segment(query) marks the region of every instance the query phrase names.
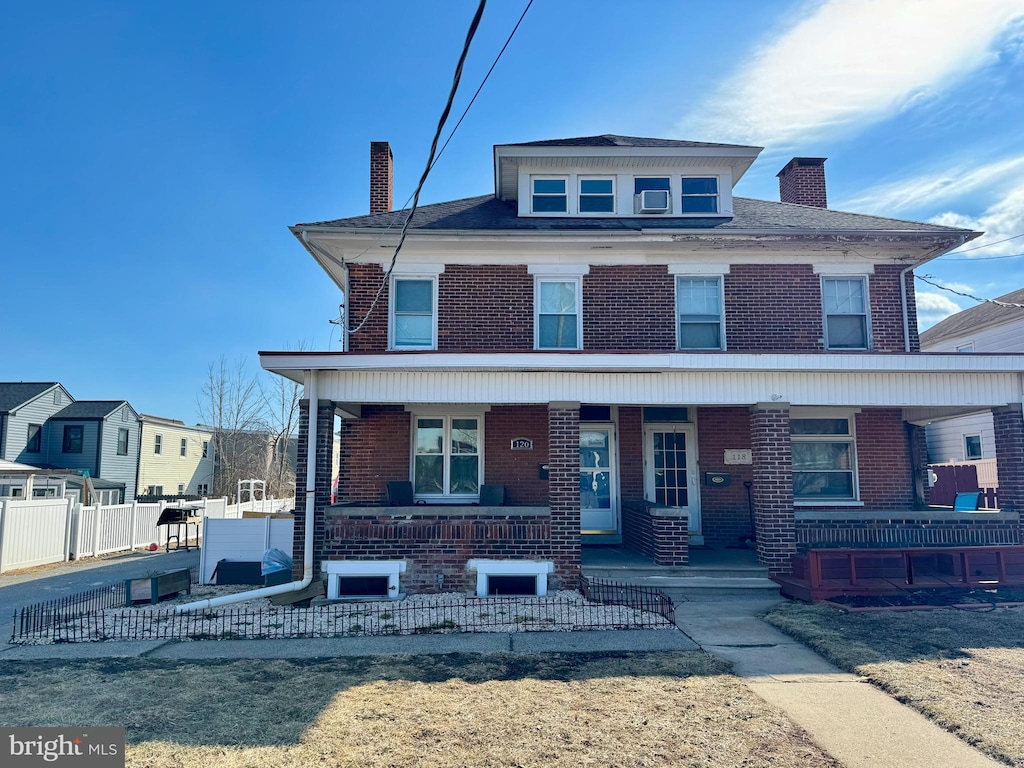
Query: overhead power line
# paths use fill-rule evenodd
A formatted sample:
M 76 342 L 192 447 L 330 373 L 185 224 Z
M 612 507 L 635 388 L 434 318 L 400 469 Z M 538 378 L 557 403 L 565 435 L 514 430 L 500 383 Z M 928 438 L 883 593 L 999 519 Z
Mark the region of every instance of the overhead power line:
M 1014 258 L 1018 258 L 1024 255 L 1024 253 L 1016 253 L 1018 254 L 1013 254 L 993 256 L 988 256 L 957 258 L 944 258 L 942 263 L 955 261 L 966 262 L 973 262 L 989 260 L 997 260 Z M 954 256 L 960 252 L 953 252 Z
M 967 249 L 955 251 L 954 253 L 959 254 L 965 253 L 989 247 L 1014 240 L 1024 237 L 1024 232 L 1007 238 L 980 245 Z
M 995 299 L 978 297 L 968 293 L 956 290 L 940 284 L 934 281 L 935 275 L 915 275 L 915 278 L 944 291 L 982 303 L 987 303 L 1006 308 L 1024 308 L 1024 304 L 1005 302 Z

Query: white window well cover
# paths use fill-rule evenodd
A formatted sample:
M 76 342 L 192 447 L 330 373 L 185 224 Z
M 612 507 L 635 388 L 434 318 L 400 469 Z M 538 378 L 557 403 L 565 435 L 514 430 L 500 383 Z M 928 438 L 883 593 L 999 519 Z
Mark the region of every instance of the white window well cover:
M 327 599 L 339 599 L 341 578 L 350 577 L 384 576 L 388 578 L 388 598 L 395 598 L 399 597 L 399 574 L 406 571 L 406 560 L 382 560 L 364 561 L 344 560 L 342 561 L 324 561 L 321 566 L 321 572 L 327 575 Z
M 477 597 L 488 597 L 488 576 L 535 576 L 537 580 L 537 596 L 547 596 L 547 575 L 554 572 L 553 561 L 509 560 L 470 559 L 467 563 L 467 570 L 477 572 Z

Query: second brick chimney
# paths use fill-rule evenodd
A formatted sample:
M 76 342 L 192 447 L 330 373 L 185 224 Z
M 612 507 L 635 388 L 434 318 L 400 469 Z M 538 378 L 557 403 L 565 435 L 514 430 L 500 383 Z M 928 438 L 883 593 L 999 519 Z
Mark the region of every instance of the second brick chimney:
M 370 214 L 390 212 L 393 207 L 393 157 L 389 142 L 370 142 Z
M 792 203 L 823 208 L 827 208 L 827 200 L 824 168 L 825 158 L 794 157 L 778 174 L 780 190 L 780 200 L 785 203 Z

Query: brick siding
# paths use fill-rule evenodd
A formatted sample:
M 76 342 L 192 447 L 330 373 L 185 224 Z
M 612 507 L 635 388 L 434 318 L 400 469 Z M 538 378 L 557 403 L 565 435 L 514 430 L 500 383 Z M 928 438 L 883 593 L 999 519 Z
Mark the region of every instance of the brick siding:
M 371 142 L 370 149 L 370 213 L 374 214 L 392 211 L 393 203 L 393 156 L 388 142 Z
M 622 503 L 623 527 L 623 546 L 651 559 L 656 565 L 665 566 L 687 565 L 689 548 L 688 517 L 684 515 L 660 517 L 652 514 L 652 505 L 648 502 L 638 499 L 624 499 Z
M 999 504 L 1001 509 L 1024 513 L 1024 415 L 1019 404 L 992 409 L 994 436 L 999 484 L 998 494 Z M 1024 519 L 1021 523 L 1021 540 L 1024 541 Z
M 584 350 L 628 351 L 672 351 L 676 342 L 674 325 L 675 301 L 674 279 L 665 266 L 652 266 L 594 265 L 583 278 Z
M 314 579 L 318 570 L 324 539 L 324 510 L 330 503 L 332 479 L 332 457 L 334 442 L 334 409 L 331 401 L 320 401 L 317 410 L 317 427 L 316 442 L 313 551 L 314 557 Z M 296 475 L 295 517 L 293 531 L 293 578 L 301 580 L 304 570 L 304 554 L 306 527 L 306 488 L 309 426 L 308 401 L 300 401 Z
M 525 406 L 494 406 L 485 415 L 485 435 L 484 470 L 486 483 L 505 486 L 505 505 L 548 506 L 548 481 L 540 478 L 539 465 L 548 461 L 548 406 L 540 405 Z M 533 439 L 534 447 L 529 451 L 511 451 L 511 438 L 526 437 Z
M 823 208 L 827 208 L 827 191 L 824 170 L 824 160 L 801 165 L 799 159 L 795 158 L 782 169 L 778 175 L 780 187 L 780 201 L 787 203 L 792 203 Z
M 435 514 L 410 516 L 334 517 L 328 521 L 323 552 L 325 560 L 346 559 L 361 560 L 384 559 L 403 559 L 407 561 L 406 571 L 400 578 L 402 591 L 410 593 L 448 591 L 466 591 L 475 589 L 476 574 L 467 572 L 466 563 L 470 558 L 551 560 L 551 520 L 546 516 L 468 517 L 453 518 Z M 443 575 L 443 586 L 437 579 Z
M 620 497 L 624 499 L 642 499 L 644 495 L 643 438 L 642 408 L 638 407 L 620 406 L 618 410 L 617 436 L 618 440 L 619 472 L 619 487 Z
M 579 482 L 579 407 L 567 407 L 552 405 L 548 408 L 549 454 L 549 504 L 551 515 L 551 552 L 555 564 L 554 587 L 570 587 L 576 583 L 581 567 L 580 501 Z
M 411 416 L 402 406 L 363 405 L 361 419 L 343 420 L 340 431 L 338 503 L 378 504 L 385 502 L 386 482 L 391 481 L 408 480 L 410 476 Z
M 725 449 L 751 449 L 750 409 L 741 407 L 701 408 L 696 409 L 699 458 L 702 532 L 706 543 L 712 546 L 737 545 L 754 536 L 745 482 L 753 482 L 754 465 L 725 465 L 724 460 Z M 725 472 L 731 474 L 731 485 L 723 487 L 712 487 L 703 482 L 706 472 Z
M 792 486 L 792 456 L 790 436 L 790 416 L 788 407 L 752 408 L 750 418 L 750 426 L 753 460 L 753 491 L 758 557 L 771 575 L 789 574 L 793 555 L 796 551 L 795 526 Z

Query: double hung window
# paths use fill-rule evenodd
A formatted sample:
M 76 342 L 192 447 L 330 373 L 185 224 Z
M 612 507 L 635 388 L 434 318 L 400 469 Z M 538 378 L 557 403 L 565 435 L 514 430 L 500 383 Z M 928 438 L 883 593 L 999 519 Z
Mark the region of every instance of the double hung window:
M 117 455 L 128 455 L 129 435 L 129 428 L 118 428 Z
M 820 417 L 816 418 L 791 418 L 791 431 L 794 500 L 804 502 L 857 500 L 856 466 L 856 446 L 852 417 Z
M 862 278 L 824 278 L 822 283 L 826 346 L 830 349 L 869 349 L 868 323 L 868 307 L 866 281 Z
M 392 281 L 391 311 L 391 349 L 436 349 L 436 294 L 437 280 L 432 277 L 418 277 L 414 278 L 394 277 Z
M 581 278 L 572 277 L 542 278 L 536 279 L 535 290 L 535 348 L 540 349 L 580 349 L 582 332 L 581 295 Z
M 84 429 L 82 425 L 64 425 L 62 451 L 64 453 L 83 453 L 83 435 Z
M 568 179 L 564 177 L 533 177 L 531 181 L 531 212 L 536 213 L 568 213 Z
M 678 349 L 723 349 L 722 282 L 721 277 L 688 277 L 678 276 L 676 280 L 677 329 Z
M 636 177 L 634 181 L 635 213 L 663 213 L 671 211 L 671 192 L 670 179 L 666 177 Z
M 162 455 L 162 435 L 158 434 L 154 434 L 154 449 L 153 451 L 154 455 Z
M 718 213 L 719 205 L 718 177 L 681 177 L 681 214 Z
M 27 435 L 26 452 L 31 453 L 41 453 L 41 424 L 29 424 L 27 430 Z
M 482 417 L 475 415 L 427 415 L 414 417 L 413 442 L 413 488 L 415 496 L 425 498 L 462 498 L 478 496 L 482 477 Z
M 579 182 L 579 213 L 615 213 L 615 202 L 614 179 L 610 177 L 606 178 L 594 178 L 580 177 Z

